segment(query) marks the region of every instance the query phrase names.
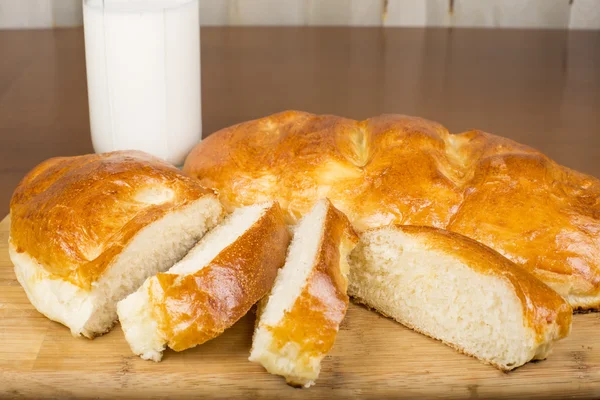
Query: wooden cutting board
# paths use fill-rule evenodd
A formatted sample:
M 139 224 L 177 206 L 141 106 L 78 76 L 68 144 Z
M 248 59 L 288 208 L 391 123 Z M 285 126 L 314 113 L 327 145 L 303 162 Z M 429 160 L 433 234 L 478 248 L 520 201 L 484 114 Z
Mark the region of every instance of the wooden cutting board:
M 170 396 L 224 398 L 240 397 L 299 398 L 399 397 L 456 398 L 529 398 L 600 397 L 600 313 L 575 314 L 571 336 L 557 344 L 549 360 L 529 364 L 509 373 L 503 373 L 470 357 L 462 355 L 434 340 L 416 333 L 388 319 L 357 305 L 350 306 L 333 350 L 324 361 L 317 385 L 309 389 L 292 389 L 281 378 L 266 373 L 260 366 L 247 361 L 255 314 L 249 314 L 221 336 L 205 344 L 181 353 L 168 350 L 160 363 L 142 360 L 132 354 L 118 326 L 111 332 L 94 340 L 72 337 L 68 329 L 45 318 L 33 308 L 15 277 L 7 250 L 9 217 L 0 222 L 0 397 L 60 397 L 124 397 L 153 398 Z

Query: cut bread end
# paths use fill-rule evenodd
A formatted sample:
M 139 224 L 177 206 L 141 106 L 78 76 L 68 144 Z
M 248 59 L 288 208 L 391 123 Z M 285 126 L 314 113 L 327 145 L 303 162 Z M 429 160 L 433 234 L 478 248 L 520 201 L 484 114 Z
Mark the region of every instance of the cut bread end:
M 263 299 L 259 305 L 256 326 L 249 360 L 260 364 L 270 373 L 283 376 L 288 384 L 297 387 L 311 387 L 319 375 L 322 360 L 333 345 L 337 331 L 345 313 L 348 301 L 346 294 L 347 284 L 347 266 L 346 257 L 355 244 L 357 240 L 345 216 L 335 209 L 328 200 L 321 200 L 316 204 L 311 212 L 303 217 L 295 229 L 284 267 L 280 269 L 270 294 Z M 322 253 L 331 256 L 331 252 L 322 251 L 329 244 L 337 246 L 338 256 L 322 260 Z M 328 230 L 332 224 L 331 219 L 344 219 L 344 226 L 336 230 Z
M 167 269 L 183 257 L 205 232 L 217 224 L 222 217 L 222 207 L 215 196 L 209 195 L 201 198 L 180 209 L 167 214 L 140 230 L 114 259 L 100 278 L 87 290 L 49 273 L 35 260 L 26 253 L 18 253 L 11 243 L 9 249 L 11 258 L 15 266 L 15 273 L 31 302 L 37 310 L 49 318 L 69 327 L 73 335 L 92 338 L 110 330 L 117 320 L 116 303 L 136 290 L 150 276 Z
M 491 273 L 481 270 L 455 254 L 437 249 L 429 244 L 421 235 L 402 231 L 411 227 L 387 227 L 364 232 L 361 241 L 350 256 L 350 275 L 349 294 L 358 301 L 416 331 L 439 340 L 461 352 L 475 357 L 502 370 L 511 370 L 533 360 L 546 358 L 551 350 L 553 342 L 565 335 L 565 328 L 556 321 L 550 321 L 544 326 L 537 326 L 524 314 L 524 302 L 543 302 L 548 299 L 543 296 L 552 291 L 539 281 L 539 288 L 543 295 L 536 298 L 533 292 L 526 294 L 533 296 L 528 299 L 520 298 L 514 285 L 500 273 Z M 570 313 L 569 307 L 554 293 L 553 304 L 558 304 L 556 315 Z M 435 228 L 417 227 L 429 234 L 435 235 Z M 493 261 L 503 257 L 499 255 L 488 260 Z M 498 271 L 504 268 L 499 262 Z M 476 252 L 481 249 L 471 248 Z
M 159 329 L 158 322 L 149 306 L 150 302 L 151 278 L 148 278 L 144 283 L 137 291 L 131 294 L 117 304 L 117 310 L 120 324 L 124 332 L 126 339 L 134 353 L 145 360 L 151 360 L 157 362 L 161 361 L 163 353 L 166 347 L 167 340 Z
M 119 320 L 127 341 L 134 353 L 144 359 L 156 361 L 160 361 L 170 339 L 164 330 L 156 310 L 164 300 L 164 295 L 156 276 L 147 279 L 143 286 L 136 292 L 130 295 L 118 304 L 118 312 Z M 176 275 L 180 280 L 183 276 L 194 274 L 210 265 L 211 261 L 225 249 L 232 244 L 260 219 L 275 203 L 265 203 L 244 207 L 237 209 L 220 224 L 203 237 L 189 252 L 186 256 L 168 270 L 167 274 Z

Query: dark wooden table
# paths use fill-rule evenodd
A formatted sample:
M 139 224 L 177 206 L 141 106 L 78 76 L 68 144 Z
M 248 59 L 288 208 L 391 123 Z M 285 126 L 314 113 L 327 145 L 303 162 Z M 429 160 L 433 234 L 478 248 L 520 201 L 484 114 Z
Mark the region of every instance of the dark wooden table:
M 540 149 L 564 165 L 600 177 L 600 31 L 440 29 L 318 28 L 227 28 L 202 29 L 202 89 L 204 135 L 235 123 L 286 109 L 296 109 L 319 113 L 331 113 L 358 119 L 384 113 L 401 113 L 422 116 L 441 122 L 454 132 L 475 128 L 506 136 Z M 43 160 L 52 156 L 81 154 L 93 151 L 89 132 L 83 34 L 82 28 L 53 30 L 0 31 L 0 214 L 6 215 L 12 190 L 27 171 Z

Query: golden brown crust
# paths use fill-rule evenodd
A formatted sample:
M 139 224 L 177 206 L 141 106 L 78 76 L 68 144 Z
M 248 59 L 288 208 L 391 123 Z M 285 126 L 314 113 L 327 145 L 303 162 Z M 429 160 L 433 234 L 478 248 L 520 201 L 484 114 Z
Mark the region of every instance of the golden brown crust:
M 49 159 L 36 167 L 18 184 L 11 200 L 11 242 L 19 252 L 26 252 L 51 274 L 88 290 L 115 258 L 140 229 L 170 212 L 177 210 L 206 195 L 212 195 L 212 191 L 201 186 L 198 181 L 183 174 L 166 162 L 141 152 L 131 151 L 121 151 L 109 153 Z M 145 202 L 144 198 L 146 190 L 164 192 L 166 198 L 158 204 Z
M 271 199 L 278 200 L 286 212 L 289 223 L 309 211 L 318 198 L 327 197 L 346 214 L 358 231 L 388 224 L 405 224 L 433 226 L 461 233 L 483 243 L 526 268 L 564 296 L 577 308 L 592 308 L 600 306 L 600 241 L 600 180 L 562 167 L 538 151 L 504 138 L 474 130 L 452 136 L 442 125 L 423 119 L 398 115 L 386 115 L 359 122 L 334 116 L 288 111 L 224 129 L 208 137 L 193 150 L 186 160 L 184 171 L 199 178 L 202 184 L 219 190 L 222 202 L 229 208 Z
M 482 274 L 497 276 L 509 283 L 520 300 L 523 310 L 523 315 L 529 326 L 536 334 L 536 339 L 538 343 L 544 342 L 546 333 L 549 325 L 555 324 L 559 327 L 558 338 L 566 337 L 570 332 L 572 317 L 572 308 L 561 296 L 545 284 L 526 271 L 488 247 L 476 241 L 462 235 L 437 228 L 421 226 L 401 226 L 397 225 L 396 228 L 412 236 L 418 238 L 431 249 L 447 254 L 451 254 L 460 259 L 471 268 Z
M 275 202 L 252 227 L 226 248 L 206 266 L 193 274 L 183 275 L 160 273 L 153 279 L 149 291 L 155 317 L 159 322 L 159 328 L 168 342 L 168 346 L 175 351 L 181 351 L 203 343 L 219 335 L 246 314 L 255 303 L 259 300 L 271 289 L 279 268 L 283 265 L 290 237 L 281 209 Z
M 278 325 L 266 327 L 272 332 L 274 350 L 278 351 L 291 341 L 298 345 L 298 358 L 296 362 L 308 366 L 312 357 L 328 354 L 333 345 L 340 325 L 345 315 L 349 299 L 347 295 L 347 277 L 343 275 L 342 270 L 343 259 L 358 242 L 358 238 L 345 215 L 331 205 L 328 200 L 328 208 L 323 229 L 323 233 L 314 267 L 307 279 L 306 284 L 290 310 L 285 311 L 284 316 Z

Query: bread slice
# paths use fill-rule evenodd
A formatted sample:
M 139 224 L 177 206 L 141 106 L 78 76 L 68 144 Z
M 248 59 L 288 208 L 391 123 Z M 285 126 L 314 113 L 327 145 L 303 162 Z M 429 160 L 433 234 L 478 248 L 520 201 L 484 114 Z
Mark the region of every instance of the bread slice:
M 327 199 L 318 202 L 311 211 L 299 222 L 284 266 L 279 272 L 269 296 L 261 301 L 249 360 L 263 365 L 270 373 L 282 375 L 290 385 L 310 387 L 319 375 L 321 361 L 333 346 L 340 324 L 344 317 L 348 303 L 347 289 L 348 255 L 358 240 L 346 216 L 333 207 Z
M 488 247 L 458 234 L 430 227 L 408 226 L 389 226 L 366 231 L 350 257 L 350 276 L 349 295 L 412 329 L 439 340 L 463 353 L 473 356 L 502 370 L 512 370 L 532 360 L 544 359 L 550 354 L 553 342 L 569 335 L 573 310 L 564 299 L 538 279 Z
M 160 361 L 166 346 L 176 351 L 181 351 L 203 343 L 219 335 L 246 314 L 250 308 L 270 290 L 279 268 L 283 265 L 290 235 L 278 203 L 271 202 L 240 208 L 236 210 L 220 225 L 210 232 L 179 262 L 166 272 L 147 279 L 138 291 L 132 294 L 118 304 L 119 319 L 126 338 L 133 352 L 145 359 Z
M 9 255 L 15 267 L 16 277 L 36 309 L 49 318 L 69 327 L 73 335 L 92 338 L 109 330 L 117 320 L 116 303 L 140 287 L 146 278 L 167 269 L 183 257 L 204 234 L 222 219 L 222 206 L 212 191 L 204 188 L 194 179 L 186 176 L 166 162 L 141 152 L 124 151 L 109 153 L 51 159 L 34 168 L 17 187 L 11 201 L 11 227 L 9 243 Z

